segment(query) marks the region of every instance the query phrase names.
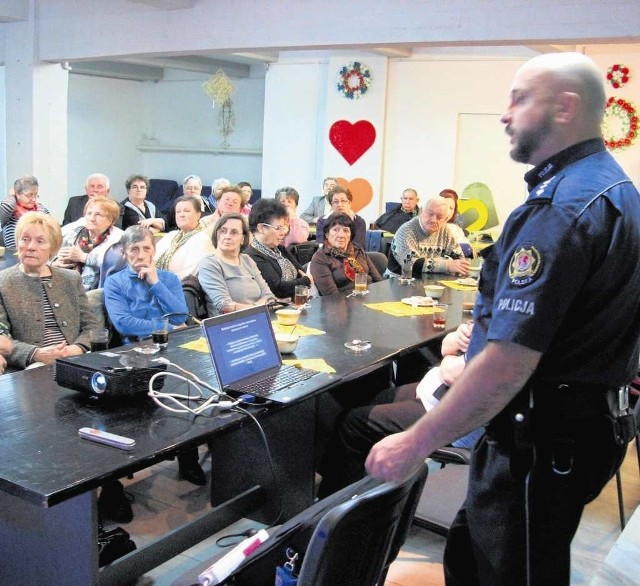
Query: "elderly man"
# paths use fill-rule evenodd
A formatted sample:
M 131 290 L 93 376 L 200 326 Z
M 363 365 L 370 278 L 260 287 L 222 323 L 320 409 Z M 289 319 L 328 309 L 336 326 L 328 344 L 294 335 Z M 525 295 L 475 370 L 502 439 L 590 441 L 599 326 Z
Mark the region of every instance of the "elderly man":
M 109 179 L 105 174 L 95 173 L 88 176 L 85 185 L 85 195 L 71 197 L 68 202 L 64 215 L 62 224 L 63 226 L 79 219 L 84 215 L 84 208 L 89 199 L 96 196 L 101 196 L 108 197 L 110 190 L 110 183 Z
M 401 198 L 401 204 L 390 211 L 380 216 L 374 223 L 374 228 L 387 231 L 395 234 L 400 226 L 417 216 L 420 211 L 418 207 L 419 198 L 416 189 L 408 188 L 403 191 Z
M 468 275 L 469 269 L 469 261 L 463 257 L 463 253 L 456 239 L 448 228 L 447 223 L 450 213 L 446 199 L 440 196 L 433 196 L 428 201 L 418 216 L 400 226 L 393 239 L 390 250 L 388 268 L 386 272 L 386 276 L 397 276 L 401 274 L 403 264 L 413 262 L 413 272 L 415 276 L 424 273 L 444 273 Z
M 379 478 L 399 480 L 422 464 L 426 455 L 467 431 L 489 422 L 473 453 L 467 497 L 448 534 L 444 559 L 447 584 L 506 584 L 568 585 L 570 577 L 570 545 L 585 505 L 595 498 L 621 463 L 633 430 L 624 387 L 637 373 L 640 324 L 640 264 L 636 259 L 640 244 L 640 194 L 604 146 L 600 130 L 606 101 L 602 74 L 591 60 L 579 53 L 545 54 L 526 62 L 516 73 L 507 109 L 502 116 L 514 160 L 535 166 L 524 176 L 529 188 L 529 199 L 511 214 L 497 243 L 485 253 L 466 368 L 437 407 L 407 431 L 389 436 L 373 447 L 366 462 L 368 471 Z
M 327 195 L 338 185 L 336 177 L 325 177 L 323 181 L 323 195 L 321 196 L 314 197 L 310 205 L 300 216 L 304 220 L 310 225 L 315 225 L 318 219 L 331 213 L 331 205 Z

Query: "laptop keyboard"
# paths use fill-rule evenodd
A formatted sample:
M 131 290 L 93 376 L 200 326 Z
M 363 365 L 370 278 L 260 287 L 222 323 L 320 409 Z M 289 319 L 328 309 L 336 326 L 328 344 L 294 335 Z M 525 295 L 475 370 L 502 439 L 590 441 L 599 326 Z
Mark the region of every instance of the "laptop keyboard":
M 308 369 L 303 369 L 288 365 L 284 365 L 278 372 L 273 375 L 232 390 L 265 398 L 273 393 L 284 389 L 297 383 L 308 379 L 318 373 L 316 371 Z

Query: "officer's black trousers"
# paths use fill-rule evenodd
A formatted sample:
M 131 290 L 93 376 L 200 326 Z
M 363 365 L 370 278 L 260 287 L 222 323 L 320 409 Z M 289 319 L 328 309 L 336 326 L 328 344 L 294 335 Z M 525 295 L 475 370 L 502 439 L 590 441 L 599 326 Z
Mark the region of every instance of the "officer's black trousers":
M 585 504 L 594 499 L 618 468 L 626 452 L 626 446 L 617 442 L 612 431 L 612 420 L 604 415 L 593 415 L 587 418 L 567 422 L 561 432 L 541 432 L 532 447 L 521 449 L 509 447 L 486 434 L 479 441 L 473 453 L 467 497 L 449 532 L 444 557 L 446 584 L 450 586 L 470 586 L 475 585 L 498 586 L 530 585 L 543 586 L 568 585 L 570 580 L 570 544 L 577 528 Z

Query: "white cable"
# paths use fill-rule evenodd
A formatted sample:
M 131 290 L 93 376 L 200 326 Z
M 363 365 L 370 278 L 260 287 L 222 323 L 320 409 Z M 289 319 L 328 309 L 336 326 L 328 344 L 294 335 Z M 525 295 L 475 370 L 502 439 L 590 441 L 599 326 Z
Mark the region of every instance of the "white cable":
M 149 388 L 148 394 L 157 405 L 169 411 L 177 413 L 190 413 L 198 415 L 211 408 L 222 410 L 228 410 L 237 405 L 240 401 L 219 401 L 220 397 L 223 393 L 206 384 L 193 374 L 177 365 L 163 358 L 155 360 L 158 362 L 173 366 L 179 370 L 193 377 L 195 381 L 179 374 L 164 371 L 154 374 L 150 379 L 148 384 Z M 193 396 L 174 393 L 166 393 L 154 390 L 153 385 L 154 381 L 161 376 L 175 378 L 185 382 L 197 390 L 197 395 Z M 183 400 L 187 401 L 192 400 L 198 401 L 204 398 L 201 390 L 196 381 L 215 393 L 202 404 L 195 408 L 190 407 L 181 402 Z M 173 407 L 163 402 L 174 403 L 177 407 Z

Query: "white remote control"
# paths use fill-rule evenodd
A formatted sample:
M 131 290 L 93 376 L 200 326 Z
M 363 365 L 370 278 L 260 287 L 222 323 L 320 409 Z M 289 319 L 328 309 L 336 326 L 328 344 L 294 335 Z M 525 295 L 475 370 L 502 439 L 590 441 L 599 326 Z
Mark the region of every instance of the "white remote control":
M 83 427 L 78 432 L 81 438 L 115 447 L 120 449 L 129 450 L 133 449 L 135 446 L 135 440 L 130 438 L 110 433 L 93 428 Z

